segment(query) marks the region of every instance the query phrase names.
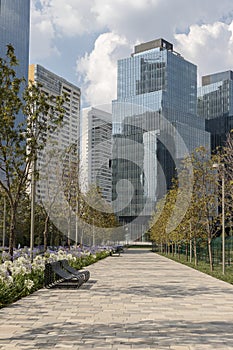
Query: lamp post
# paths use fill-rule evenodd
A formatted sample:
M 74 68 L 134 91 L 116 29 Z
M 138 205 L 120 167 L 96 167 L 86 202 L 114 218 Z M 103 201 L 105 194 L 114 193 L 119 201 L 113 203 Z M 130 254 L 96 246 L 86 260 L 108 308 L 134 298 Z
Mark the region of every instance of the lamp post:
M 35 155 L 33 158 L 32 165 L 31 184 L 31 213 L 30 232 L 30 258 L 32 263 L 33 261 L 33 256 L 34 240 L 35 222 L 35 203 L 36 189 L 35 176 L 36 168 L 36 164 Z
M 3 233 L 2 244 L 3 248 L 5 247 L 5 243 L 6 227 L 6 197 L 4 196 L 3 198 L 4 202 L 3 217 Z
M 94 247 L 95 243 L 95 238 L 94 223 L 94 218 L 92 218 L 92 244 Z
M 225 185 L 224 168 L 224 164 L 222 163 L 215 163 L 214 165 L 213 163 L 213 168 L 217 168 L 218 170 L 221 166 L 222 167 L 221 178 L 221 188 L 222 186 L 221 191 L 222 189 L 221 193 L 222 215 L 222 270 L 223 276 L 225 273 Z

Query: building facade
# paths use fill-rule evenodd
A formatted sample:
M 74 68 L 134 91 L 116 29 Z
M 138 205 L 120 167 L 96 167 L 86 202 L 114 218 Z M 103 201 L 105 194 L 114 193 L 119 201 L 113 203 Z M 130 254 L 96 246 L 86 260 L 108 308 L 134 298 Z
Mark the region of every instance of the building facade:
M 30 18 L 30 0 L 19 1 L 17 0 L 1 0 L 0 3 L 0 53 L 3 58 L 6 53 L 6 45 L 12 44 L 15 49 L 15 53 L 19 62 L 19 66 L 16 68 L 18 76 L 27 79 L 28 75 L 29 53 L 29 40 Z
M 51 72 L 42 66 L 37 64 L 33 64 L 29 66 L 29 80 L 33 82 L 42 84 L 42 91 L 46 94 L 56 96 L 61 96 L 66 93 L 66 101 L 64 104 L 65 114 L 63 120 L 63 125 L 54 132 L 46 135 L 47 141 L 45 148 L 37 154 L 37 168 L 40 174 L 40 180 L 37 184 L 37 199 L 43 202 L 48 198 L 48 190 L 56 190 L 60 184 L 58 179 L 60 178 L 62 169 L 61 168 L 62 161 L 66 165 L 66 169 L 71 163 L 77 167 L 79 166 L 80 134 L 80 103 L 81 93 L 80 88 L 70 83 L 61 77 Z M 75 150 L 75 152 L 70 152 L 71 148 Z M 48 185 L 54 183 L 55 187 Z
M 7 45 L 10 44 L 14 46 L 15 52 L 19 65 L 15 67 L 16 72 L 17 76 L 21 78 L 24 77 L 27 83 L 28 74 L 29 56 L 29 42 L 30 20 L 30 0 L 25 0 L 21 1 L 15 0 L 1 0 L 0 3 L 0 54 L 3 59 L 6 55 Z M 23 114 L 18 115 L 18 120 L 21 121 L 23 120 Z
M 202 86 L 198 90 L 198 112 L 199 116 L 205 120 L 206 126 L 206 130 L 211 133 L 211 149 L 213 153 L 218 146 L 223 146 L 226 140 L 227 133 L 233 128 L 233 72 L 231 71 L 222 72 L 213 74 L 202 77 Z
M 91 185 L 95 185 L 100 189 L 103 199 L 110 203 L 112 195 L 112 176 L 110 164 L 111 156 L 112 125 L 112 114 L 96 108 L 86 108 L 82 110 L 82 120 L 81 127 L 82 131 L 81 136 L 81 176 L 83 179 L 82 183 L 84 193 L 89 189 Z
M 172 178 L 176 175 L 176 171 L 182 159 L 200 145 L 209 147 L 209 135 L 205 130 L 205 123 L 203 119 L 197 116 L 197 67 L 184 59 L 181 55 L 175 52 L 172 44 L 162 39 L 152 41 L 136 46 L 133 54 L 128 58 L 118 60 L 117 100 L 113 101 L 113 159 L 112 163 L 113 185 L 113 198 L 114 208 L 121 222 L 129 225 L 129 235 L 131 239 L 137 239 L 146 230 L 157 200 L 163 196 L 172 184 Z

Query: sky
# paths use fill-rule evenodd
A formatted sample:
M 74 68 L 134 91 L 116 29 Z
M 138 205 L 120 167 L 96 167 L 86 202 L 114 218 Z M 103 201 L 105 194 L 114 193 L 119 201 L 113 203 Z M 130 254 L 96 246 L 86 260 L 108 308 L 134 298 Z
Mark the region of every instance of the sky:
M 81 88 L 83 107 L 108 104 L 116 98 L 117 80 L 117 60 L 130 56 L 137 44 L 155 39 L 162 38 L 172 43 L 175 51 L 179 52 L 185 59 L 197 65 L 198 69 L 198 84 L 201 76 L 226 70 L 233 70 L 233 0 L 227 0 L 31 0 L 30 63 L 39 64 Z

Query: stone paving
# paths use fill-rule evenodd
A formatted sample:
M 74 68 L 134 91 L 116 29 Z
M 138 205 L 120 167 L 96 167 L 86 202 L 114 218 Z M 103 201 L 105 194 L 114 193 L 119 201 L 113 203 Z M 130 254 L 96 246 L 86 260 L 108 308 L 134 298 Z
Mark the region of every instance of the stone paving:
M 233 286 L 155 254 L 148 250 L 128 250 L 119 257 L 115 256 L 104 259 L 88 267 L 91 273 L 90 281 L 77 290 L 43 289 L 7 307 L 0 310 L 0 349 L 9 350 L 20 349 L 24 350 L 45 349 L 70 349 L 74 350 L 105 349 L 124 350 L 133 349 L 144 350 L 151 349 L 192 350 L 219 349 L 224 350 L 233 349 Z

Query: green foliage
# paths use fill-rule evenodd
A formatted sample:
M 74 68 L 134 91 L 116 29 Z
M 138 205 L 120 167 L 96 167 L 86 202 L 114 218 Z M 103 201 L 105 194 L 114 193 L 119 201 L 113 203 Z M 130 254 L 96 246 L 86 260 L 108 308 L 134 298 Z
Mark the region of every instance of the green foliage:
M 31 84 L 27 85 L 24 78 L 20 78 L 16 76 L 15 67 L 18 63 L 12 45 L 7 45 L 7 59 L 0 58 L 0 187 L 2 191 L 8 199 L 10 210 L 10 251 L 12 256 L 15 237 L 16 219 L 17 212 L 20 200 L 28 185 L 31 177 L 32 165 L 36 158 L 37 152 L 44 147 L 47 137 L 56 130 L 63 120 L 64 110 L 63 106 L 64 98 L 60 96 L 54 96 L 43 93 L 40 85 Z M 23 115 L 23 120 L 19 124 L 18 117 Z
M 105 250 L 107 251 L 101 251 L 97 252 L 94 254 L 85 254 L 78 258 L 74 259 L 73 258 L 69 260 L 69 264 L 73 267 L 77 269 L 81 269 L 98 261 L 99 260 L 106 258 L 108 255 L 109 257 L 109 251 Z
M 0 308 L 9 304 L 21 298 L 26 296 L 39 289 L 43 287 L 43 283 L 44 277 L 42 272 L 40 271 L 32 271 L 32 273 L 28 274 L 24 274 L 18 275 L 14 277 L 12 283 L 8 285 L 4 283 L 0 280 Z
M 219 155 L 219 162 L 222 166 L 219 169 L 221 173 L 218 175 L 224 176 L 225 184 L 224 182 L 225 190 L 225 227 L 227 228 L 227 232 L 233 232 L 233 218 L 232 214 L 233 210 L 233 158 L 233 130 L 231 130 L 227 137 L 227 141 L 225 145 L 220 151 L 218 155 Z M 221 183 L 219 183 L 219 199 L 221 196 Z
M 217 199 L 216 195 L 217 181 L 216 173 L 213 168 L 213 164 L 216 160 L 214 156 L 211 158 L 205 147 L 200 147 L 194 151 L 191 157 L 193 172 L 193 188 L 190 198 L 182 191 L 183 204 L 177 204 L 177 200 L 180 190 L 179 184 L 175 179 L 173 187 L 168 192 L 164 199 L 159 200 L 154 217 L 154 223 L 151 229 L 151 239 L 158 244 L 165 244 L 173 247 L 174 243 L 179 246 L 184 243 L 188 244 L 191 241 L 195 246 L 198 239 L 208 242 L 210 266 L 211 270 L 213 265 L 212 258 L 211 243 L 217 232 L 218 228 L 216 224 L 219 219 L 217 207 Z M 190 157 L 184 160 L 180 177 L 185 179 L 187 172 L 190 166 Z M 173 213 L 176 209 L 176 214 L 177 222 L 173 222 Z M 169 225 L 174 228 L 169 230 Z
M 178 189 L 176 184 L 174 184 L 172 188 L 167 193 L 164 198 L 158 201 L 155 213 L 152 219 L 150 233 L 150 240 L 155 241 L 160 244 L 164 243 L 168 243 L 170 240 L 169 234 L 167 231 L 167 227 L 175 206 L 178 193 Z
M 78 216 L 81 219 L 80 222 L 81 229 L 85 235 L 87 241 L 89 237 L 89 244 L 92 244 L 93 232 L 94 229 L 95 241 L 96 244 L 101 244 L 108 241 L 114 241 L 114 231 L 117 237 L 117 240 L 120 240 L 124 233 L 122 229 L 121 231 L 120 225 L 110 205 L 103 199 L 99 188 L 93 185 L 92 185 L 87 193 L 80 198 Z
M 5 283 L 0 277 L 0 308 L 8 305 L 26 296 L 43 287 L 44 279 L 44 268 L 35 268 L 29 273 L 20 273 L 16 275 L 12 278 L 11 282 Z M 69 262 L 70 265 L 77 269 L 81 269 L 96 262 L 109 256 L 109 251 L 101 251 L 94 254 L 85 255 L 85 253 L 82 257 L 72 258 Z M 49 259 L 49 253 L 45 253 L 45 258 Z

